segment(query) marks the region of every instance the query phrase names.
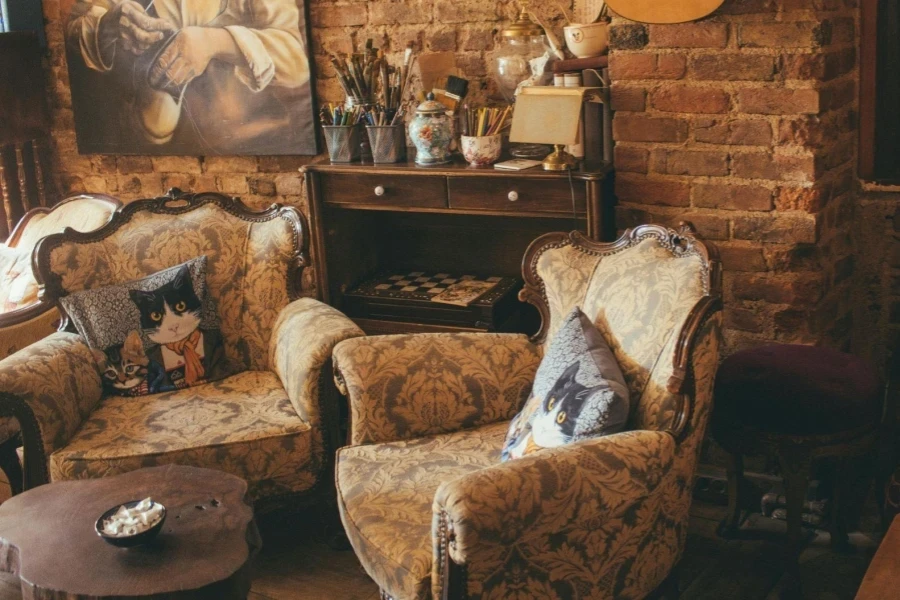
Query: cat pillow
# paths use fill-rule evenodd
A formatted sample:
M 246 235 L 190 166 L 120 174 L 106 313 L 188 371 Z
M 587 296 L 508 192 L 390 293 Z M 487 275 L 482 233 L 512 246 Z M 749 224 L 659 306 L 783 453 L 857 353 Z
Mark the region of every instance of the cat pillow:
M 197 385 L 227 376 L 220 326 L 214 303 L 206 291 L 206 257 L 202 256 L 135 281 L 76 293 L 59 299 L 63 309 L 91 349 L 98 364 L 107 392 L 117 395 L 139 396 Z
M 580 309 L 576 308 L 567 317 L 550 343 L 549 347 L 538 368 L 530 397 L 521 411 L 511 422 L 501 456 L 502 461 L 521 457 L 539 449 L 559 446 L 583 439 L 616 433 L 624 429 L 629 413 L 629 393 L 620 369 L 611 350 L 596 327 Z

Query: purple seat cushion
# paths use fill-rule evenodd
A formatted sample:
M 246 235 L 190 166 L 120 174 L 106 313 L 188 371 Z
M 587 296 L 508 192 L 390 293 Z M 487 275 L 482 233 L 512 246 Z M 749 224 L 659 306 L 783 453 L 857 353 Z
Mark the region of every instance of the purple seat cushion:
M 714 427 L 718 434 L 732 427 L 750 427 L 771 433 L 798 435 L 815 435 L 835 433 L 878 422 L 881 416 L 882 394 L 878 375 L 867 362 L 854 356 L 826 348 L 798 345 L 769 345 L 739 352 L 722 362 L 716 377 L 715 394 Z

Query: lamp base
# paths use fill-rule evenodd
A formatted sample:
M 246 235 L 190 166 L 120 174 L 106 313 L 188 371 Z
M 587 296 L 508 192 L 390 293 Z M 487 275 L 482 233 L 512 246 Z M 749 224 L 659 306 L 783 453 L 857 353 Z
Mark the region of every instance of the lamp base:
M 574 169 L 577 165 L 577 161 L 575 157 L 564 150 L 563 145 L 556 144 L 554 152 L 547 156 L 542 163 L 543 169 L 549 171 L 562 171 Z

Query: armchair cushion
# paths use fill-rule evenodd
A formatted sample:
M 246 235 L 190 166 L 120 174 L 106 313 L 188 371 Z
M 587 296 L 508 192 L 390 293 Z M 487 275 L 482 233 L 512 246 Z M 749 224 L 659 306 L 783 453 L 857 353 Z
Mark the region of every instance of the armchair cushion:
M 542 448 L 555 447 L 583 439 L 615 433 L 623 429 L 629 416 L 628 391 L 621 372 L 609 347 L 598 330 L 577 307 L 571 312 L 551 342 L 538 369 L 530 398 L 523 409 L 512 421 L 502 455 L 502 460 L 520 457 Z
M 220 322 L 214 304 L 206 290 L 206 257 L 202 256 L 135 281 L 78 292 L 59 299 L 63 308 L 93 351 L 108 391 L 113 394 L 132 396 L 144 395 L 202 384 L 226 376 Z
M 519 410 L 527 399 L 541 355 L 538 347 L 521 334 L 465 333 L 438 333 L 363 337 L 341 342 L 335 347 L 334 356 L 338 385 L 349 399 L 351 412 L 351 445 L 408 439 L 508 420 Z
M 105 398 L 70 441 L 50 456 L 50 475 L 52 480 L 93 478 L 122 473 L 144 467 L 173 463 L 218 469 L 248 480 L 248 492 L 252 499 L 308 489 L 314 485 L 322 457 L 314 451 L 322 446 L 313 439 L 320 433 L 297 415 L 277 375 L 267 371 L 247 371 L 212 383 L 139 398 L 115 396 Z
M 365 570 L 392 598 L 426 598 L 430 592 L 432 569 L 432 505 L 436 491 L 442 483 L 496 464 L 503 442 L 507 423 L 501 422 L 470 430 L 407 441 L 341 448 L 338 453 L 336 478 L 342 520 L 351 543 Z

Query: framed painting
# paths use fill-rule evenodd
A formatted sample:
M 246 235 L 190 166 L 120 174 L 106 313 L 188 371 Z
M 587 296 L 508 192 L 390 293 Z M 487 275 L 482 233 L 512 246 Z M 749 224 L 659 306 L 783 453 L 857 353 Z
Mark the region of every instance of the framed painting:
M 60 0 L 65 20 L 66 50 L 78 147 L 80 153 L 175 155 L 246 155 L 317 154 L 313 62 L 309 51 L 308 0 Z

